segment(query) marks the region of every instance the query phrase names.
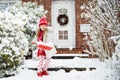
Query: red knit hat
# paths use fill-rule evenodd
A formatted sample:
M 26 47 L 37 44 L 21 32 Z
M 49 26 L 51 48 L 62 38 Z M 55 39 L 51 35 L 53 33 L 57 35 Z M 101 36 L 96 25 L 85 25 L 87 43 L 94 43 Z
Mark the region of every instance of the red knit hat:
M 45 17 L 41 17 L 43 18 L 40 18 L 39 23 L 39 27 L 42 25 L 48 25 L 47 19 Z

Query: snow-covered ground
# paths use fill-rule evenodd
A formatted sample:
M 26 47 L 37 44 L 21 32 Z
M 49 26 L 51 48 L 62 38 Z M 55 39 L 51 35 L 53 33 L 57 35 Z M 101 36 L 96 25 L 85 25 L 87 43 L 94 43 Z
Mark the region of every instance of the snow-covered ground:
M 111 73 L 112 73 L 114 72 L 110 69 L 109 64 L 104 63 L 99 61 L 98 59 L 94 59 L 82 58 L 75 57 L 74 59 L 51 59 L 51 61 L 50 68 L 61 67 L 73 67 L 71 68 L 78 67 L 85 67 L 86 69 L 86 71 L 82 71 L 72 70 L 70 72 L 66 72 L 62 69 L 57 71 L 49 71 L 48 70 L 49 74 L 48 76 L 38 77 L 35 70 L 31 70 L 27 68 L 36 68 L 37 66 L 38 60 L 26 60 L 24 64 L 25 65 L 23 65 L 19 68 L 18 73 L 14 76 L 6 78 L 1 78 L 0 80 L 120 80 L 120 77 L 115 77 L 117 78 L 111 77 Z M 88 68 L 90 67 L 94 67 L 97 69 L 90 71 Z M 107 60 L 106 61 L 107 63 Z M 25 69 L 22 69 L 23 68 Z

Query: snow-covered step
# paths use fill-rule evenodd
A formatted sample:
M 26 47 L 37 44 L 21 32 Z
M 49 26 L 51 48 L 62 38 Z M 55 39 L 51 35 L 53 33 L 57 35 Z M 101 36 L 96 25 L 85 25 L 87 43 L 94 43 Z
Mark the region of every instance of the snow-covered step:
M 57 54 L 55 55 L 51 58 L 56 59 L 73 59 L 75 57 L 85 58 L 89 58 L 89 54 Z
M 56 71 L 62 69 L 63 69 L 67 72 L 69 72 L 69 71 L 74 69 L 78 71 L 83 71 L 88 70 L 92 71 L 90 70 L 95 70 L 97 67 L 101 65 L 99 60 L 96 58 L 91 59 L 93 58 L 82 58 L 76 57 L 72 59 L 51 59 L 51 62 L 48 70 L 52 71 Z M 26 68 L 36 70 L 37 68 L 37 67 L 39 60 L 26 60 L 23 66 L 22 67 L 22 68 Z
M 60 67 L 58 68 L 48 68 L 48 71 L 58 71 L 62 69 L 63 70 L 66 72 L 70 72 L 72 70 L 80 71 L 84 71 L 88 70 L 89 71 L 96 70 L 96 68 L 92 67 L 87 68 L 83 67 L 84 68 L 80 67 L 82 68 L 74 68 L 64 67 Z M 37 70 L 37 68 L 29 68 L 27 69 L 33 70 Z M 23 69 L 24 69 L 24 68 L 23 67 Z

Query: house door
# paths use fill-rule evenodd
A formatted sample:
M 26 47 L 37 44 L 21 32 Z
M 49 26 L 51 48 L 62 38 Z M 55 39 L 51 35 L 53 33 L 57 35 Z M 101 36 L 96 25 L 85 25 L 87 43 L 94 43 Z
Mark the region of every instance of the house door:
M 75 48 L 75 36 L 76 38 L 75 33 L 75 0 L 61 0 L 57 1 L 53 0 L 52 3 L 52 13 L 51 17 L 52 16 L 51 20 L 53 29 L 53 40 L 55 44 L 56 47 L 59 48 Z

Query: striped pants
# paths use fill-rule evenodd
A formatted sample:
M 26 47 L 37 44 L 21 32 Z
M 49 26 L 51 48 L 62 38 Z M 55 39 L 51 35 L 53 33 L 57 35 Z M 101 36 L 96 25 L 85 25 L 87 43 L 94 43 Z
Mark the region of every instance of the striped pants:
M 49 66 L 50 62 L 50 57 L 49 59 L 47 58 L 45 57 L 47 56 L 39 56 L 39 59 L 41 60 L 39 60 L 37 72 L 47 71 L 47 70 Z

